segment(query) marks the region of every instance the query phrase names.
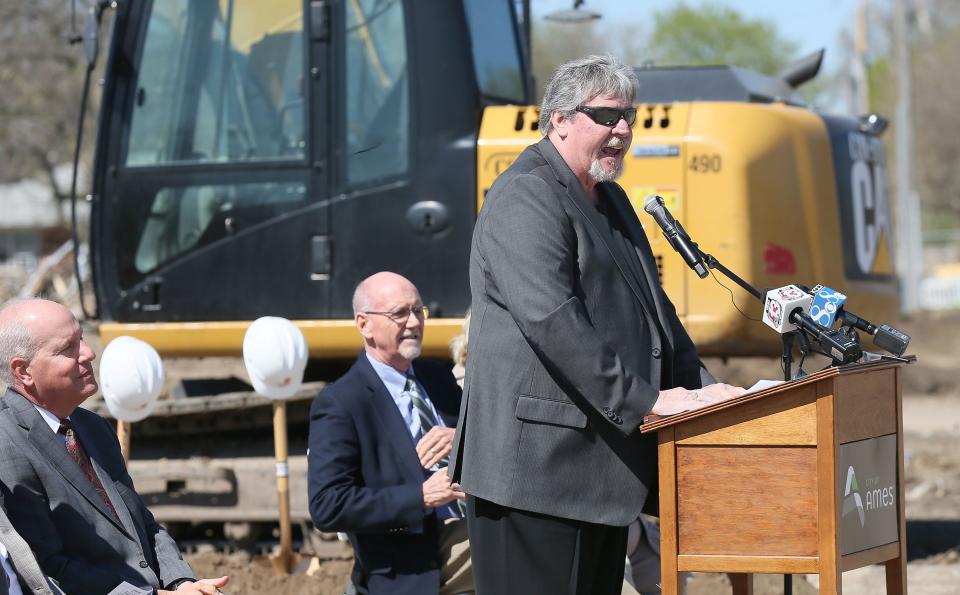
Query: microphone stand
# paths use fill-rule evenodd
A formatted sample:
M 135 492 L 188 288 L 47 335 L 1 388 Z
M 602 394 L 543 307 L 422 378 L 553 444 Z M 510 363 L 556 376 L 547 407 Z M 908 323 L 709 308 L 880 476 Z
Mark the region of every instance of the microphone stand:
M 725 266 L 715 257 L 702 251 L 694 244 L 695 248 L 708 268 L 718 270 L 727 278 L 732 281 L 755 297 L 763 304 L 764 298 L 764 294 Z M 793 347 L 797 334 L 796 330 L 782 334 L 783 350 L 781 358 L 785 381 L 790 381 L 792 375 L 791 371 L 793 358 Z
M 718 270 L 726 277 L 755 297 L 763 304 L 764 294 L 722 264 L 713 256 L 702 251 L 695 243 L 691 242 L 704 261 L 708 268 Z M 783 349 L 782 356 L 782 363 L 784 374 L 784 381 L 788 383 L 791 379 L 792 354 L 794 341 L 798 335 L 797 331 L 793 331 L 782 334 Z M 784 573 L 784 595 L 793 595 L 792 575 Z

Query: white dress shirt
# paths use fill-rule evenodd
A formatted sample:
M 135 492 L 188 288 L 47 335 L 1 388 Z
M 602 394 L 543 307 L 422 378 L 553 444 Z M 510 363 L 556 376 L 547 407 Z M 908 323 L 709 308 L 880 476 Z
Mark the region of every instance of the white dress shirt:
M 4 545 L 0 542 L 0 564 L 8 578 L 9 586 L 8 595 L 24 595 L 22 590 L 21 590 L 18 577 L 9 559 L 8 551 Z
M 62 443 L 66 444 L 66 436 L 58 432 L 61 425 L 61 421 L 60 418 L 51 412 L 34 404 L 34 406 L 40 414 L 43 419 L 51 429 L 58 437 Z M 69 416 L 65 419 L 70 420 Z

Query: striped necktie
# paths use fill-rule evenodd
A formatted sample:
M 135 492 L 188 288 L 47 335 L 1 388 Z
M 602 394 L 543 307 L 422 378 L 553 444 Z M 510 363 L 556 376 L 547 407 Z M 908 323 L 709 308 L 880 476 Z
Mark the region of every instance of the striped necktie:
M 419 389 L 417 382 L 413 376 L 407 374 L 404 390 L 410 397 L 414 408 L 419 417 L 421 430 L 419 438 L 430 431 L 436 424 L 436 419 L 430 406 Z
M 436 425 L 436 418 L 430 406 L 420 391 L 414 376 L 407 374 L 404 391 L 410 395 L 411 401 L 420 419 L 421 428 L 420 437 L 424 436 L 428 432 Z M 456 500 L 446 506 L 450 507 L 452 513 L 465 518 L 466 510 L 465 501 Z M 449 457 L 445 457 L 439 461 L 439 467 L 447 467 L 449 464 Z

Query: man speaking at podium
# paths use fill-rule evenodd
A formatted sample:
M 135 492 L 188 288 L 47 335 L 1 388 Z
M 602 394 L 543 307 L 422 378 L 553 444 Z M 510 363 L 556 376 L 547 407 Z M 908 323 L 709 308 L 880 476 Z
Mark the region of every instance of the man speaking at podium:
M 498 178 L 488 194 L 474 230 L 470 264 L 472 315 L 466 383 L 453 455 L 452 476 L 468 495 L 467 518 L 478 595 L 600 595 L 620 593 L 623 575 L 627 525 L 637 518 L 647 499 L 656 505 L 656 439 L 639 433 L 644 414 L 674 414 L 742 394 L 743 389 L 716 383 L 699 360 L 696 350 L 658 282 L 656 265 L 642 227 L 623 190 L 613 182 L 621 173 L 637 111 L 632 107 L 637 81 L 634 72 L 609 57 L 595 56 L 561 65 L 547 85 L 541 110 L 540 129 L 545 138 L 525 150 L 513 165 Z

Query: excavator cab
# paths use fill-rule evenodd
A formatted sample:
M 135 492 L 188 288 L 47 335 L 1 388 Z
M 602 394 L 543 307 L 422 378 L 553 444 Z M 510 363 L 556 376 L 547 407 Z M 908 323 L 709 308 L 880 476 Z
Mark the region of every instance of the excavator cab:
M 329 1 L 170 0 L 119 3 L 105 81 L 95 167 L 92 237 L 96 293 L 102 320 L 123 323 L 248 321 L 266 313 L 298 320 L 349 319 L 352 288 L 367 275 L 386 268 L 404 274 L 419 286 L 432 311 L 443 317 L 461 317 L 469 306 L 466 265 L 475 210 L 477 136 L 484 105 L 530 103 L 530 92 L 516 4 L 509 0 L 357 0 Z

